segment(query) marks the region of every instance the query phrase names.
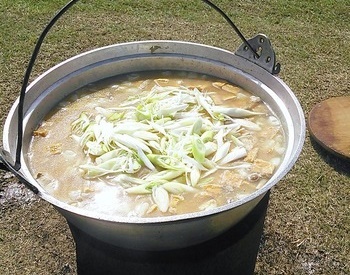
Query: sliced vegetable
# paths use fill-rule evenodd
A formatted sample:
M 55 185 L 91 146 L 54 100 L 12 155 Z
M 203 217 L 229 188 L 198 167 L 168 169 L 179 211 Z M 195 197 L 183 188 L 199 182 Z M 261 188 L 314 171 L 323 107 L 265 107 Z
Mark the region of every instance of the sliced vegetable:
M 253 112 L 245 109 L 239 108 L 231 108 L 219 106 L 213 106 L 211 110 L 215 113 L 223 114 L 227 115 L 231 117 L 238 117 L 236 118 L 247 117 L 256 115 L 260 115 L 263 113 Z
M 246 166 L 234 163 L 248 154 L 243 142 L 239 138 L 241 129 L 246 128 L 256 131 L 261 130 L 259 125 L 245 118 L 262 114 L 249 110 L 224 106 L 216 106 L 209 93 L 199 91 L 197 88 L 191 89 L 185 87 L 161 86 L 156 85 L 149 91 L 144 91 L 135 96 L 130 97 L 115 108 L 106 108 L 96 107 L 96 115 L 84 112 L 71 125 L 73 138 L 78 141 L 87 156 L 91 156 L 88 163 L 80 166 L 86 178 L 92 179 L 108 175 L 111 184 L 120 184 L 128 194 L 151 195 L 153 201 L 162 213 L 169 210 L 169 193 L 178 195 L 187 192 L 196 192 L 196 186 L 211 181 L 210 175 L 219 169 L 239 169 Z M 201 206 L 202 209 L 210 209 L 216 206 L 216 200 L 211 200 Z M 142 213 L 148 207 L 142 206 Z
M 198 137 L 194 137 L 192 140 L 192 152 L 193 156 L 199 163 L 203 163 L 205 159 L 206 152 L 206 148 L 202 140 Z
M 161 186 L 157 186 L 159 187 L 154 187 L 152 190 L 152 197 L 154 201 L 157 205 L 159 209 L 161 212 L 165 212 L 168 210 L 169 204 L 170 201 L 168 192 Z
M 171 181 L 172 182 L 167 182 L 162 185 L 162 187 L 170 193 L 175 194 L 179 194 L 189 192 L 195 192 L 196 190 L 196 189 L 190 186 L 179 182 Z

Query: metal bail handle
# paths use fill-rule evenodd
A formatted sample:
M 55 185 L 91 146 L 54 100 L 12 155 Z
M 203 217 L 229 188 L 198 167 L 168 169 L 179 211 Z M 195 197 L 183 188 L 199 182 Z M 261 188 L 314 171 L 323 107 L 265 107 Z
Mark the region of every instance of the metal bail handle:
M 21 157 L 23 137 L 23 132 L 24 104 L 25 96 L 29 80 L 33 67 L 42 44 L 47 34 L 52 27 L 56 22 L 69 8 L 75 4 L 79 0 L 71 0 L 59 11 L 56 14 L 49 22 L 45 28 L 40 35 L 37 41 L 29 62 L 22 83 L 17 110 L 18 114 L 17 138 L 17 142 L 15 154 L 15 160 L 13 161 L 9 153 L 1 148 L 0 153 L 0 169 L 10 171 L 14 173 L 21 181 L 30 186 L 32 185 L 25 180 L 19 172 L 18 172 L 21 168 Z
M 201 0 L 220 13 L 236 32 L 243 42 L 243 44 L 236 50 L 235 54 L 242 57 L 263 68 L 272 74 L 278 74 L 280 71 L 280 64 L 276 62 L 275 53 L 269 40 L 265 34 L 259 34 L 255 37 L 251 39 L 247 40 L 236 26 L 228 16 L 219 8 L 208 0 Z
M 75 4 L 79 0 L 71 0 L 52 18 L 41 34 L 36 44 L 24 76 L 20 93 L 18 106 L 17 107 L 18 115 L 17 138 L 17 142 L 15 154 L 15 160 L 13 160 L 9 152 L 6 151 L 2 148 L 0 148 L 0 169 L 3 170 L 12 172 L 15 176 L 31 190 L 36 194 L 40 191 L 33 185 L 24 177 L 20 171 L 21 167 L 21 157 L 23 137 L 24 100 L 30 76 L 32 70 L 37 56 L 44 39 L 49 31 L 55 23 L 71 6 Z

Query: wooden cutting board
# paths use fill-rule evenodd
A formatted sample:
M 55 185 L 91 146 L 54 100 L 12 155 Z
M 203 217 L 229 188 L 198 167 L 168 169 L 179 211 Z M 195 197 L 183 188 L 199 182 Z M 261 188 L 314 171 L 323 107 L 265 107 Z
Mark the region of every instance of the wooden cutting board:
M 350 158 L 350 96 L 343 97 L 334 97 L 321 102 L 314 106 L 309 114 L 308 123 L 311 136 L 323 147 L 329 151 L 337 155 L 345 158 L 349 160 Z

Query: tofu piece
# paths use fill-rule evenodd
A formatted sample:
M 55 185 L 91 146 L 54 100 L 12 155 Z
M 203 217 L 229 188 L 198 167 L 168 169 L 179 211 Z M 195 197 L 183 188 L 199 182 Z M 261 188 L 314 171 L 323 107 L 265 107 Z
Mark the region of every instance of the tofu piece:
M 270 127 L 265 128 L 265 132 L 264 135 L 261 135 L 267 139 L 274 139 L 277 134 L 278 134 L 280 130 L 279 128 L 274 126 L 273 128 L 272 126 Z
M 254 148 L 250 150 L 249 150 L 246 157 L 245 156 L 244 161 L 253 163 L 257 157 L 257 156 L 259 149 L 260 148 Z
M 255 159 L 252 167 L 251 172 L 253 172 L 261 174 L 263 176 L 270 176 L 273 174 L 275 167 L 276 166 L 271 163 L 260 159 Z
M 244 192 L 248 194 L 252 192 L 256 191 L 257 188 L 255 187 L 257 186 L 247 181 L 243 181 L 240 187 L 240 189 Z
M 62 143 L 58 143 L 54 144 L 48 147 L 48 152 L 49 150 L 50 154 L 54 155 L 61 154 L 62 152 Z
M 236 95 L 241 89 L 240 87 L 229 84 L 226 84 L 222 86 L 222 89 L 228 92 L 232 93 Z
M 230 185 L 236 188 L 239 188 L 241 185 L 243 181 L 243 179 L 241 175 L 232 171 L 228 170 L 226 170 L 222 175 L 221 182 L 226 183 L 224 184 Z
M 41 128 L 38 129 L 33 131 L 33 136 L 46 137 L 48 134 L 48 130 Z
M 214 195 L 220 195 L 218 194 L 222 193 L 222 186 L 217 184 L 207 184 L 209 185 L 205 185 L 204 188 L 206 191 Z
M 212 85 L 216 88 L 221 88 L 228 83 L 224 82 L 213 82 Z

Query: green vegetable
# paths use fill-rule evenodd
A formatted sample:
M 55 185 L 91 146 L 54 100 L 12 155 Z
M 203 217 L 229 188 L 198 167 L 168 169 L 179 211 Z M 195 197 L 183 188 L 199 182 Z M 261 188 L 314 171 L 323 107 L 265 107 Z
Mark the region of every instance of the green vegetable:
M 169 156 L 165 155 L 149 154 L 147 156 L 150 161 L 155 165 L 162 168 L 170 170 L 184 170 L 184 167 L 180 160 L 174 157 Z
M 205 159 L 206 149 L 206 148 L 202 140 L 198 137 L 199 138 L 195 137 L 192 140 L 192 152 L 193 156 L 199 163 L 203 163 Z
M 160 210 L 164 212 L 169 209 L 169 194 L 180 194 L 186 192 L 195 192 L 197 184 L 212 181 L 208 176 L 219 169 L 234 169 L 240 165 L 232 165 L 233 162 L 244 157 L 247 153 L 243 143 L 236 136 L 240 128 L 244 127 L 257 131 L 261 127 L 250 121 L 241 118 L 261 114 L 247 110 L 220 106 L 216 106 L 209 94 L 195 89 L 169 86 L 163 87 L 156 85 L 149 91 L 144 91 L 135 96 L 130 97 L 115 108 L 96 108 L 97 114 L 95 115 L 84 112 L 71 125 L 72 135 L 79 143 L 88 158 L 88 163 L 80 166 L 86 178 L 93 179 L 108 175 L 111 182 L 125 187 L 128 194 L 150 194 Z M 138 172 L 142 171 L 140 179 Z M 207 208 L 213 205 L 202 207 Z

